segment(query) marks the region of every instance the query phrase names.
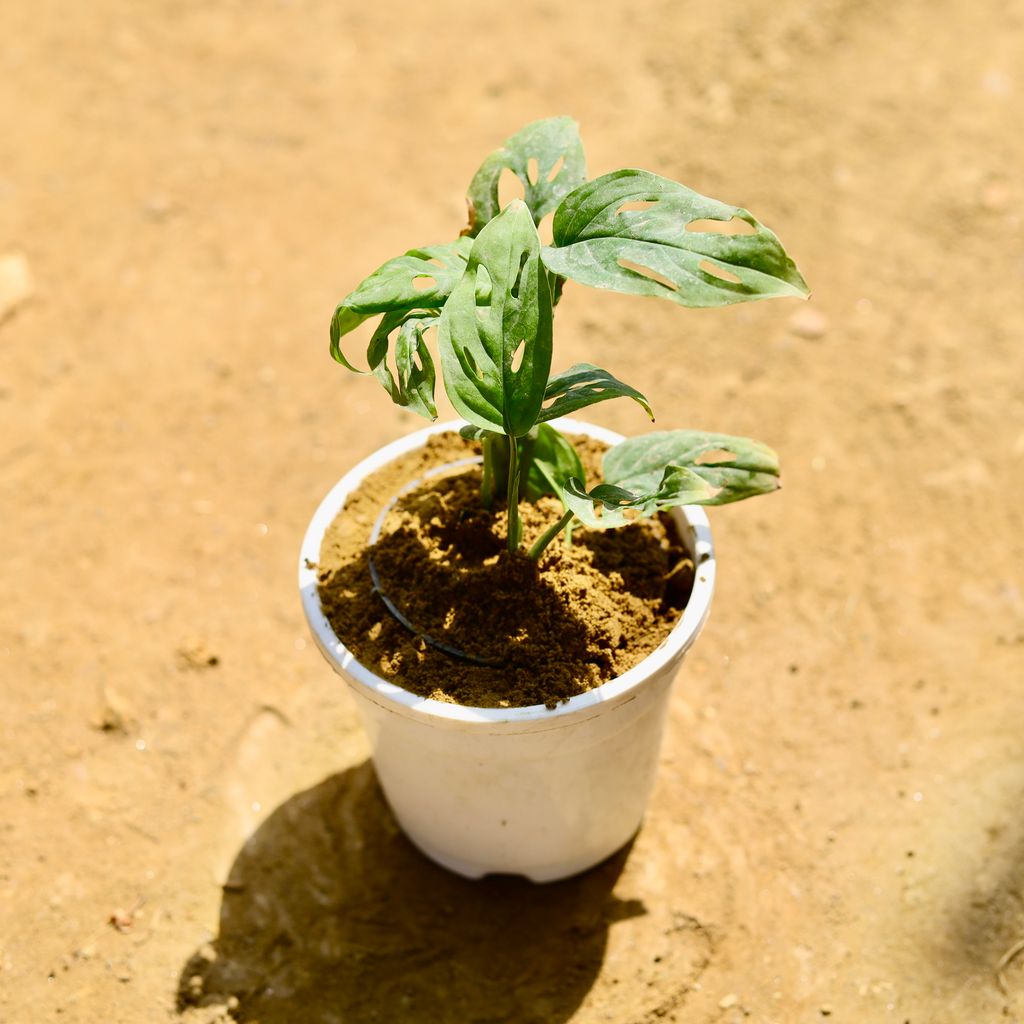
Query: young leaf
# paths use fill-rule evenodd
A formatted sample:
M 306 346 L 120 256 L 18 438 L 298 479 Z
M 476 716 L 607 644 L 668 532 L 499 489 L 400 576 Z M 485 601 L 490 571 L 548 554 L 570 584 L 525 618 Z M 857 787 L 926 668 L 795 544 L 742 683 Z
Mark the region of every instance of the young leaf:
M 692 430 L 677 430 L 651 433 L 627 439 L 607 451 L 603 459 L 604 482 L 633 490 L 650 490 L 658 485 L 665 467 L 671 465 L 686 467 L 716 489 L 713 499 L 699 503 L 719 505 L 775 490 L 779 487 L 779 464 L 777 454 L 761 442 L 736 436 Z
M 564 490 L 564 502 L 583 523 L 592 528 L 601 529 L 619 527 L 678 505 L 706 503 L 715 489 L 687 468 L 668 465 L 657 488 L 647 493 L 637 493 L 627 489 L 605 483 L 598 486 L 588 493 L 578 478 L 569 479 Z
M 553 246 L 543 248 L 543 264 L 554 273 L 594 287 L 635 294 L 661 296 L 688 307 L 712 307 L 770 297 L 807 297 L 807 285 L 775 235 L 745 210 L 703 196 L 675 182 L 643 170 L 627 169 L 605 175 L 578 188 L 564 199 L 556 211 L 553 226 Z M 690 223 L 707 220 L 729 222 L 735 218 L 754 228 L 752 233 L 728 234 L 687 229 Z
M 566 116 L 532 122 L 511 137 L 485 160 L 471 181 L 467 195 L 470 206 L 470 222 L 468 233 L 474 236 L 499 213 L 499 180 L 504 169 L 511 169 L 523 184 L 526 203 L 536 224 L 555 208 L 563 198 L 586 180 L 585 158 L 576 122 Z M 530 159 L 536 160 L 536 181 L 530 179 Z
M 410 312 L 386 312 L 372 337 L 367 352 L 367 359 L 372 371 L 397 405 L 406 407 L 430 420 L 438 418 L 434 401 L 435 373 L 434 363 L 424 337 L 424 332 L 438 323 L 440 313 L 436 310 Z M 391 335 L 397 329 L 395 352 L 396 380 L 387 364 L 387 357 Z
M 341 303 L 355 312 L 364 314 L 414 308 L 431 308 L 441 306 L 463 274 L 473 240 L 461 237 L 450 243 L 409 250 L 403 255 L 389 260 L 365 279 Z
M 544 395 L 545 405 L 539 416 L 539 421 L 543 422 L 569 414 L 581 408 L 617 397 L 628 397 L 640 404 L 652 421 L 654 417 L 651 408 L 646 399 L 639 391 L 620 381 L 607 371 L 592 365 L 583 363 L 574 365 L 567 370 L 550 378 Z
M 467 440 L 475 441 L 481 443 L 490 437 L 495 436 L 493 432 L 479 427 L 472 424 L 468 424 L 460 427 L 459 432 L 460 436 Z
M 389 260 L 363 281 L 338 305 L 331 322 L 331 356 L 354 372 L 361 372 L 342 353 L 340 343 L 342 337 L 357 327 L 372 314 L 394 311 L 426 310 L 442 306 L 464 271 L 473 240 L 461 237 L 452 243 L 410 250 L 402 256 Z
M 550 366 L 552 342 L 552 311 L 547 279 L 539 260 L 539 239 L 528 209 L 522 201 L 515 201 L 489 223 L 474 241 L 465 273 L 446 303 L 439 324 L 439 348 L 445 387 L 454 406 L 464 418 L 483 429 L 499 431 L 518 437 L 530 432 L 540 411 Z M 483 276 L 490 282 L 489 303 L 478 305 L 478 281 Z
M 545 422 L 538 426 L 525 479 L 523 494 L 526 500 L 533 501 L 546 494 L 554 494 L 562 499 L 563 507 L 567 509 L 563 495 L 564 487 L 570 478 L 585 479 L 585 471 L 575 447 L 565 436 Z
M 345 356 L 340 345 L 340 341 L 343 336 L 355 329 L 368 318 L 368 315 L 359 314 L 354 312 L 342 303 L 337 307 L 333 316 L 330 327 L 330 353 L 333 358 L 351 371 L 357 373 L 366 373 L 353 365 Z
M 770 448 L 753 440 L 720 434 L 681 430 L 648 434 L 621 442 L 606 453 L 603 462 L 605 482 L 588 493 L 578 479 L 569 480 L 565 489 L 565 504 L 588 526 L 601 529 L 620 526 L 668 508 L 690 504 L 719 505 L 775 490 L 779 485 L 779 468 L 777 456 Z

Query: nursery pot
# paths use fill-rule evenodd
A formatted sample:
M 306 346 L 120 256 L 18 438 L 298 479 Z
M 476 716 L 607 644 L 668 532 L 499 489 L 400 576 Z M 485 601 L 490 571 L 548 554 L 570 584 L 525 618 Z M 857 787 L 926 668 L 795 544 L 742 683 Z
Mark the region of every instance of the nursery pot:
M 655 776 L 672 680 L 685 654 L 702 629 L 708 613 L 715 577 L 715 561 L 707 516 L 695 505 L 673 511 L 681 538 L 696 566 L 693 590 L 685 610 L 667 638 L 654 652 L 626 673 L 550 709 L 542 705 L 502 709 L 463 706 L 424 698 L 384 679 L 359 662 L 334 633 L 319 604 L 317 571 L 323 534 L 364 478 L 393 460 L 424 445 L 430 434 L 458 430 L 462 422 L 436 424 L 391 443 L 362 461 L 336 484 L 314 514 L 301 547 L 299 581 L 304 610 L 316 643 L 333 668 L 347 681 L 369 738 L 376 772 L 385 796 L 404 832 L 429 858 L 462 875 L 476 879 L 490 873 L 516 873 L 541 883 L 568 877 L 597 864 L 627 843 L 638 829 Z M 600 427 L 563 418 L 554 426 L 614 445 L 623 437 Z

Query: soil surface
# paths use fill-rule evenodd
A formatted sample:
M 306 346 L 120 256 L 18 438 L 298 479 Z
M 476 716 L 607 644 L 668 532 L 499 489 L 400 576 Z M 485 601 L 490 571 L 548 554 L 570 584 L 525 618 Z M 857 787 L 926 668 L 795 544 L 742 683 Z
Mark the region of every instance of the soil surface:
M 820 0 L 766 4 L 392 3 L 5 0 L 0 58 L 0 668 L 5 726 L 0 751 L 0 1020 L 11 1023 L 436 1022 L 986 1024 L 1024 1019 L 1024 737 L 1024 9 L 1018 0 Z M 348 467 L 419 422 L 391 405 L 377 384 L 330 363 L 326 325 L 336 302 L 367 272 L 410 246 L 449 240 L 465 222 L 464 189 L 483 156 L 528 119 L 566 111 L 581 121 L 592 173 L 643 166 L 748 209 L 778 232 L 813 287 L 813 299 L 700 311 L 569 286 L 557 311 L 555 368 L 593 361 L 646 392 L 663 428 L 702 427 L 761 438 L 781 453 L 785 488 L 776 496 L 711 511 L 720 571 L 710 622 L 677 679 L 656 790 L 635 845 L 598 871 L 544 890 L 510 878 L 466 883 L 425 862 L 401 837 L 383 805 L 350 699 L 308 639 L 295 589 L 296 552 L 311 511 Z M 590 418 L 628 434 L 650 428 L 633 403 L 607 402 Z
M 607 532 L 575 527 L 570 547 L 557 537 L 537 560 L 507 551 L 507 515 L 503 502 L 487 510 L 480 500 L 481 471 L 477 465 L 439 474 L 447 465 L 481 456 L 480 446 L 452 433 L 432 438 L 424 450 L 401 457 L 363 481 L 324 535 L 318 570 L 321 604 L 336 634 L 364 665 L 383 678 L 426 697 L 478 707 L 553 706 L 627 672 L 662 644 L 677 621 L 693 587 L 693 565 L 668 514 Z M 522 544 L 527 550 L 563 513 L 555 497 L 542 497 L 538 502 L 520 502 Z M 587 471 L 588 488 L 600 482 L 601 445 L 572 437 Z

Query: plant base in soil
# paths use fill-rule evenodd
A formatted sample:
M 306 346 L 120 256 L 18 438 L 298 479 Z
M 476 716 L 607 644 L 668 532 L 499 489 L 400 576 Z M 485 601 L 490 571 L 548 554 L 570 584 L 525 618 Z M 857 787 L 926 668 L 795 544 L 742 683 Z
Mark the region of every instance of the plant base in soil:
M 621 675 L 649 655 L 667 636 L 685 606 L 692 584 L 692 565 L 669 516 L 651 519 L 615 531 L 591 531 L 577 525 L 569 547 L 557 538 L 538 562 L 506 550 L 506 509 L 499 503 L 488 509 L 480 502 L 480 466 L 462 467 L 401 492 L 432 468 L 480 453 L 478 447 L 453 433 L 432 438 L 424 449 L 401 458 L 366 479 L 325 534 L 319 565 L 321 603 L 334 631 L 362 663 L 382 677 L 423 696 L 478 707 L 552 706 Z M 554 497 L 520 507 L 526 548 L 562 514 Z M 603 445 L 577 437 L 589 476 L 595 477 Z M 383 593 L 416 632 L 393 616 L 372 583 L 371 558 Z M 430 645 L 424 635 L 464 652 L 463 658 Z M 391 502 L 376 545 L 369 543 L 375 524 Z

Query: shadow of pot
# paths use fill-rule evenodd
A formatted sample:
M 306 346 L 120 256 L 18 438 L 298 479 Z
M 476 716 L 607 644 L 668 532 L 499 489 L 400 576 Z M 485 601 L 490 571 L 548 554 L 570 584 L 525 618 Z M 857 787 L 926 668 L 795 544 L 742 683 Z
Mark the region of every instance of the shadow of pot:
M 583 876 L 541 887 L 517 877 L 495 876 L 473 883 L 438 867 L 422 856 L 399 832 L 368 762 L 330 778 L 283 803 L 248 840 L 236 858 L 225 886 L 218 939 L 192 956 L 182 969 L 177 1008 L 227 1004 L 237 1019 L 265 1024 L 383 1022 L 462 1024 L 472 1021 L 559 1022 L 571 1017 L 592 986 L 603 961 L 610 925 L 647 913 L 642 901 L 616 899 L 611 893 L 628 856 L 629 846 Z

